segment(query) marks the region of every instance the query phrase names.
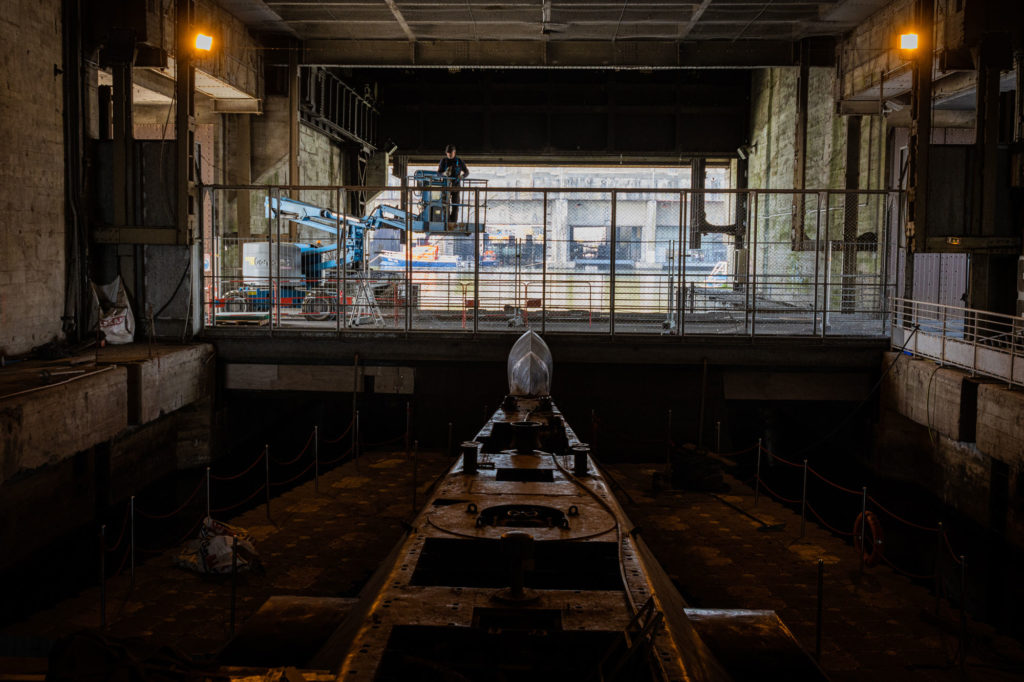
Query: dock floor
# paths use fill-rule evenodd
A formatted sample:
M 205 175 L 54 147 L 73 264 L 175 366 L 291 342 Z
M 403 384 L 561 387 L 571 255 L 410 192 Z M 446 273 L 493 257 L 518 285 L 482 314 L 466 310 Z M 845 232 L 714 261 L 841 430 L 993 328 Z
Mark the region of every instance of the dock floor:
M 935 601 L 926 589 L 882 566 L 860 573 L 855 550 L 823 529 L 809 522 L 804 540 L 799 539 L 799 516 L 763 496 L 755 509 L 752 490 L 734 480 L 720 498 L 770 524 L 786 522 L 780 532 L 758 532 L 759 524 L 711 495 L 675 491 L 651 492 L 653 464 L 617 464 L 607 469 L 629 496 L 616 489 L 622 504 L 660 561 L 695 607 L 775 609 L 807 651 L 814 653 L 817 558 L 825 559 L 825 603 L 821 666 L 834 681 L 962 680 L 956 659 L 959 612 L 943 601 L 938 622 L 931 618 Z M 242 624 L 270 595 L 353 597 L 402 535 L 404 523 L 412 516 L 412 465 L 401 452 L 377 452 L 322 474 L 318 496 L 311 480 L 273 499 L 271 523 L 260 506 L 227 521 L 251 531 L 265 566 L 265 574 L 244 574 L 239 578 L 237 623 Z M 125 572 L 107 582 L 109 634 L 116 637 L 142 637 L 192 655 L 212 654 L 224 645 L 229 635 L 230 581 L 200 576 L 172 566 L 172 551 L 148 559 L 137 568 L 135 589 L 130 589 Z M 1024 678 L 1024 649 L 1018 641 L 997 634 L 985 624 L 969 621 L 970 643 L 965 676 L 971 680 L 1019 680 Z M 97 586 L 0 632 L 0 637 L 48 640 L 99 624 L 99 590 Z M 449 462 L 438 453 L 422 452 L 418 459 L 418 500 Z

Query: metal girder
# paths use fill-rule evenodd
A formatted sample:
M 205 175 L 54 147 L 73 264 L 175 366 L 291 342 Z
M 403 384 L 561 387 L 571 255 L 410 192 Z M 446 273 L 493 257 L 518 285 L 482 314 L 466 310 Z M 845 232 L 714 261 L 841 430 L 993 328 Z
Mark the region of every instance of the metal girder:
M 315 66 L 431 68 L 631 68 L 645 69 L 664 68 L 759 68 L 791 66 L 798 62 L 797 42 L 787 40 L 711 41 L 694 42 L 672 41 L 429 41 L 406 42 L 389 40 L 309 40 L 304 45 L 303 66 Z M 831 38 L 813 39 L 813 45 L 808 51 L 811 67 L 834 66 L 834 42 Z
M 926 241 L 927 251 L 934 253 L 963 253 L 967 252 L 1000 253 L 1014 254 L 1020 252 L 1021 244 L 1021 239 L 1016 237 L 951 236 L 944 236 L 940 237 L 928 237 Z

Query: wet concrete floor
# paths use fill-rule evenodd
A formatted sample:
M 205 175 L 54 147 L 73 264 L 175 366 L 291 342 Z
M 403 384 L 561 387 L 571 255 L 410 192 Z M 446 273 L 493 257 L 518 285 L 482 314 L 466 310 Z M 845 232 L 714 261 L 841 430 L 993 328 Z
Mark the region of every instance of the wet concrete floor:
M 653 465 L 619 464 L 608 469 L 628 495 L 616 490 L 624 507 L 662 564 L 694 607 L 775 609 L 807 651 L 814 652 L 815 638 L 817 559 L 825 561 L 825 603 L 821 665 L 833 680 L 963 680 L 957 663 L 959 612 L 943 600 L 938 620 L 932 616 L 935 601 L 927 590 L 883 566 L 860 572 L 858 556 L 850 545 L 810 522 L 804 539 L 799 538 L 799 516 L 763 496 L 755 509 L 752 490 L 728 478 L 731 491 L 718 496 L 676 491 L 652 492 Z M 318 495 L 309 481 L 273 499 L 271 521 L 260 506 L 227 521 L 248 530 L 253 536 L 266 572 L 241 575 L 238 583 L 237 622 L 240 626 L 272 595 L 353 597 L 402 535 L 413 512 L 413 467 L 402 452 L 377 452 L 321 475 Z M 226 577 L 203 577 L 172 566 L 173 551 L 149 558 L 137 568 L 135 588 L 130 588 L 125 572 L 107 582 L 109 634 L 116 637 L 142 637 L 195 656 L 218 651 L 229 638 L 230 582 Z M 999 635 L 986 625 L 971 621 L 966 680 L 1024 680 L 1024 648 L 1016 641 Z M 3 636 L 52 639 L 99 624 L 99 590 L 97 586 L 2 631 Z M 437 453 L 424 452 L 417 459 L 418 500 L 421 504 L 429 484 L 446 469 L 449 460 Z M 721 500 L 751 513 L 766 524 L 786 523 L 783 531 L 759 532 L 760 525 Z

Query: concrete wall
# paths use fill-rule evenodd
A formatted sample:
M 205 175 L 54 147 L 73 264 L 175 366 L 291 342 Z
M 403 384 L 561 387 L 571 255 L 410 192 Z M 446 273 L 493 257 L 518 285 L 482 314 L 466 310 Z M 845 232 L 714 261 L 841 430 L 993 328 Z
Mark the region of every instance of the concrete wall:
M 64 304 L 65 262 L 64 168 L 62 78 L 56 71 L 63 67 L 60 0 L 19 0 L 6 7 L 0 29 L 0 139 L 4 140 L 0 171 L 0 354 L 19 354 L 59 337 Z
M 252 184 L 277 185 L 290 184 L 289 171 L 288 97 L 270 97 L 265 101 L 264 114 L 252 121 Z M 298 185 L 330 185 L 357 184 L 357 180 L 346 177 L 343 151 L 338 144 L 316 129 L 300 124 L 298 160 L 299 170 Z M 263 203 L 266 198 L 264 194 L 254 193 L 250 198 L 250 235 L 267 234 L 267 223 Z M 326 207 L 334 207 L 338 198 L 331 191 L 306 191 L 295 199 Z M 324 238 L 324 233 L 301 230 L 297 236 L 301 239 Z M 282 233 L 288 229 L 287 223 L 282 223 Z
M 994 532 L 1004 528 L 1007 542 L 1024 549 L 1024 394 L 1000 384 L 972 378 L 960 370 L 943 368 L 933 362 L 889 352 L 883 360 L 883 371 L 891 366 L 882 383 L 880 419 L 875 432 L 875 467 L 883 476 L 916 482 L 928 489 L 946 504 Z

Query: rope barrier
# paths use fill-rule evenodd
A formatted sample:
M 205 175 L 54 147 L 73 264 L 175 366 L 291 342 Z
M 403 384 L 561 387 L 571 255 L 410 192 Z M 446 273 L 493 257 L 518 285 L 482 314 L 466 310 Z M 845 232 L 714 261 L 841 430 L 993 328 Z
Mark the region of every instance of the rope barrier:
M 307 451 L 312 441 L 315 432 L 311 431 L 306 443 L 303 448 L 296 457 L 291 460 L 284 462 L 280 461 L 275 458 L 271 457 L 271 461 L 280 466 L 284 467 L 289 466 L 299 461 Z
M 869 495 L 868 500 L 874 504 L 878 509 L 884 512 L 893 518 L 907 525 L 924 531 L 933 533 L 938 532 L 939 528 L 937 527 L 927 527 L 910 521 L 899 516 L 883 506 L 873 497 Z
M 762 446 L 761 451 L 776 460 L 792 467 L 798 468 L 802 468 L 802 464 L 795 463 L 785 459 L 775 454 L 766 448 Z
M 271 486 L 283 486 L 291 483 L 297 480 L 303 476 L 310 472 L 316 462 L 310 462 L 308 466 L 304 470 L 298 474 L 284 481 L 279 482 L 271 481 Z
M 342 440 L 351 430 L 354 423 L 354 416 L 350 421 L 348 425 L 341 435 L 336 438 L 332 439 L 322 439 L 322 442 L 326 444 L 331 444 L 336 443 Z
M 128 526 L 129 508 L 126 504 L 123 519 L 122 528 L 118 538 L 112 547 L 108 547 L 104 544 L 104 550 L 109 553 L 116 551 L 120 546 L 125 536 Z
M 351 447 L 344 452 L 338 457 L 334 459 L 328 460 L 320 459 L 320 465 L 325 466 L 333 464 L 339 462 L 345 458 L 353 452 L 353 448 Z
M 726 457 L 732 457 L 738 455 L 747 453 L 752 451 L 757 448 L 757 444 L 755 443 L 746 448 L 739 450 L 727 453 L 715 452 L 716 455 Z
M 947 533 L 943 530 L 942 534 L 944 539 L 945 543 L 944 543 L 948 550 L 955 563 L 959 565 L 961 562 L 959 557 L 954 550 L 951 544 Z
M 235 480 L 242 477 L 254 468 L 258 463 L 262 461 L 263 457 L 267 455 L 267 451 L 265 447 L 261 452 L 257 459 L 244 470 L 238 474 L 227 476 L 218 476 L 211 473 L 210 477 L 212 480 L 223 481 Z
M 893 570 L 900 574 L 914 579 L 925 580 L 934 580 L 935 574 L 933 573 L 929 575 L 916 574 L 902 569 L 893 564 L 884 554 L 880 555 L 883 562 Z
M 773 491 L 772 489 L 768 487 L 760 477 L 756 477 L 758 481 L 760 481 L 761 486 L 771 495 L 781 501 L 794 504 L 800 503 L 801 500 L 797 499 L 792 499 L 786 498 Z
M 847 537 L 854 537 L 855 533 L 840 530 L 828 524 L 818 512 L 814 508 L 808 501 L 807 507 L 823 526 L 835 534 Z
M 191 529 L 173 544 L 172 547 L 174 547 L 181 544 L 194 535 L 201 526 L 206 516 L 202 516 L 191 528 Z
M 259 493 L 263 492 L 266 486 L 262 484 L 251 494 L 243 500 L 235 504 L 224 507 L 211 509 L 211 514 L 216 513 L 220 513 L 232 510 L 242 506 L 256 497 Z
M 150 519 L 157 520 L 168 519 L 175 516 L 186 508 L 192 501 L 203 487 L 205 479 L 201 478 L 193 491 L 183 503 L 178 508 L 171 512 L 166 514 L 150 514 L 145 512 L 136 505 L 136 511 L 139 515 Z
M 809 466 L 808 467 L 808 471 L 827 484 L 844 492 L 854 495 L 858 497 L 862 496 L 862 491 L 857 491 L 843 487 L 829 480 Z
M 129 557 L 131 553 L 131 547 L 126 548 L 119 566 L 112 578 L 116 578 L 120 575 L 124 568 L 127 563 Z

